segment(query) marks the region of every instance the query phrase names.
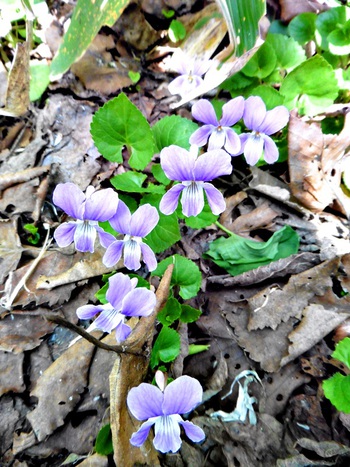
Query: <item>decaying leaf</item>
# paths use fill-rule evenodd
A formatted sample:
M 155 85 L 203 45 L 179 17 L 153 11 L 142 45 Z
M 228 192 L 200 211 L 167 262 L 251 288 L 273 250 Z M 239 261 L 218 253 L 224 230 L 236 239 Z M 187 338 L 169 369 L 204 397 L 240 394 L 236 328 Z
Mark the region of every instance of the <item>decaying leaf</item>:
M 125 67 L 120 63 L 114 61 L 112 56 L 106 49 L 112 49 L 115 45 L 112 36 L 97 35 L 81 59 L 71 66 L 72 71 L 82 82 L 86 89 L 93 90 L 106 95 L 112 94 L 125 87 L 130 86 L 132 82 L 127 72 L 132 70 L 134 66 L 130 67 Z
M 21 393 L 25 390 L 25 386 L 23 376 L 23 367 L 24 355 L 23 353 L 16 355 L 11 353 L 5 352 L 0 351 L 0 365 L 1 369 L 0 376 L 0 397 L 8 392 Z
M 63 425 L 66 417 L 81 399 L 81 395 L 88 385 L 88 372 L 95 347 L 90 343 L 85 340 L 80 340 L 71 347 L 48 368 L 39 379 L 31 395 L 38 398 L 38 404 L 36 408 L 27 415 L 36 436 L 40 442 L 47 436 L 54 432 L 57 428 Z M 99 331 L 98 335 L 102 335 Z
M 350 146 L 349 130 L 350 126 L 350 116 L 346 115 L 344 126 L 339 135 L 323 134 L 320 125 L 316 123 L 307 123 L 292 113 L 290 118 L 288 135 L 290 187 L 293 195 L 305 206 L 314 211 L 319 212 L 336 201 L 341 210 L 349 216 L 350 212 L 350 199 L 344 194 L 340 188 L 342 165 L 345 156 Z
M 3 350 L 17 354 L 21 352 L 33 349 L 39 346 L 43 337 L 54 330 L 55 325 L 47 321 L 43 317 L 37 316 L 10 314 L 0 321 L 0 350 Z
M 21 257 L 23 250 L 19 237 L 17 233 L 17 219 L 13 218 L 12 220 L 0 220 L 0 284 L 2 284 L 7 275 L 16 268 Z

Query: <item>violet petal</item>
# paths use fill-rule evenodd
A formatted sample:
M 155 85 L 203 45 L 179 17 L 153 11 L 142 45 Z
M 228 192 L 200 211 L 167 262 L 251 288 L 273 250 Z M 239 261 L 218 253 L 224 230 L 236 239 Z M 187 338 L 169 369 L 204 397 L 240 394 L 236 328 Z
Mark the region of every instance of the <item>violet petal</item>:
M 203 430 L 199 427 L 191 422 L 187 421 L 180 422 L 180 424 L 183 427 L 186 434 L 188 438 L 192 440 L 194 442 L 199 442 L 205 439 L 205 434 Z
M 83 219 L 85 196 L 81 189 L 73 183 L 67 182 L 69 183 L 62 183 L 57 185 L 53 193 L 53 203 L 58 206 L 70 216 L 74 218 L 82 220 Z
M 199 381 L 194 378 L 185 375 L 178 378 L 171 382 L 165 389 L 162 410 L 165 415 L 176 414 L 185 414 L 189 412 L 202 402 L 203 392 L 202 386 L 200 385 Z
M 138 270 L 141 266 L 140 260 L 141 258 L 141 249 L 139 243 L 136 241 L 131 239 L 129 240 L 124 242 L 124 248 L 123 252 L 124 264 L 127 269 L 132 270 Z
M 256 135 L 250 134 L 252 135 L 248 138 L 244 147 L 244 155 L 248 164 L 252 166 L 256 164 L 262 155 L 263 154 L 264 140 L 261 135 Z
M 193 105 L 191 110 L 193 118 L 205 124 L 208 124 L 217 127 L 219 123 L 216 116 L 214 108 L 208 99 L 201 99 Z
M 180 147 L 175 145 L 172 145 L 163 149 L 160 154 L 160 160 L 161 166 L 166 175 L 170 180 L 179 181 L 189 181 L 193 179 L 193 172 L 195 164 L 197 158 L 195 154 Z
M 109 245 L 102 259 L 103 264 L 107 267 L 111 267 L 116 264 L 117 264 L 120 259 L 122 255 L 122 251 L 124 246 L 124 242 L 121 240 L 117 240 L 115 241 Z
M 108 281 L 109 282 L 109 286 L 106 294 L 106 298 L 113 307 L 119 311 L 122 309 L 122 305 L 124 297 L 131 291 L 134 289 L 135 285 L 132 284 L 130 277 L 122 273 L 117 273 L 110 277 Z
M 222 117 L 219 122 L 221 126 L 230 127 L 234 125 L 243 117 L 244 109 L 244 99 L 242 95 L 230 100 L 230 101 L 223 105 L 222 112 Z
M 261 135 L 264 141 L 264 158 L 267 163 L 272 164 L 278 160 L 279 156 L 279 152 L 276 144 L 275 143 L 269 136 L 265 135 Z
M 157 224 L 159 220 L 159 215 L 157 209 L 149 204 L 144 204 L 137 209 L 133 214 L 131 218 L 130 227 L 130 234 L 141 238 L 146 236 L 154 229 Z
M 157 260 L 155 255 L 152 249 L 146 244 L 142 242 L 140 244 L 142 255 L 142 259 L 146 265 L 149 271 L 154 271 L 157 267 Z
M 163 394 L 159 388 L 151 384 L 145 383 L 141 383 L 140 385 L 131 389 L 128 394 L 127 399 L 127 405 L 129 410 L 134 417 L 138 420 L 146 420 L 150 418 L 159 416 L 164 414 L 162 412 Z
M 85 206 L 84 219 L 91 220 L 102 221 L 108 221 L 116 212 L 119 198 L 117 193 L 113 189 L 109 188 L 93 192 L 91 196 L 86 198 Z
M 132 331 L 132 329 L 126 323 L 125 325 L 123 321 L 120 321 L 120 322 L 115 329 L 116 337 L 117 342 L 120 343 L 127 339 L 131 333 Z
M 250 96 L 245 103 L 245 108 L 243 118 L 245 124 L 248 129 L 258 131 L 260 130 L 260 126 L 264 119 L 266 115 L 266 107 L 263 101 L 260 97 L 256 96 Z
M 139 287 L 129 292 L 123 299 L 121 313 L 126 316 L 149 316 L 153 311 L 156 304 L 156 298 L 155 293 L 151 291 L 144 287 Z
M 93 225 L 91 225 L 89 221 L 84 221 L 82 222 L 78 222 L 75 230 L 74 237 L 75 246 L 78 251 L 84 252 L 88 252 L 94 253 L 94 245 L 96 237 L 96 230 Z
M 182 193 L 181 201 L 183 214 L 187 217 L 196 216 L 203 210 L 204 206 L 204 198 L 203 189 L 200 182 L 192 182 L 187 186 L 185 187 Z
M 104 309 L 96 319 L 94 323 L 97 328 L 109 333 L 117 327 L 124 318 L 123 317 L 118 311 L 112 308 L 108 308 L 110 309 Z
M 162 213 L 166 215 L 170 215 L 171 214 L 176 210 L 178 203 L 180 194 L 182 190 L 186 187 L 182 184 L 178 184 L 178 185 L 173 186 L 168 192 L 164 194 L 160 202 L 159 208 Z
M 204 189 L 207 197 L 208 203 L 214 215 L 218 215 L 225 211 L 226 207 L 226 203 L 224 198 L 220 191 L 210 183 L 204 183 L 203 186 Z
M 235 132 L 235 131 L 227 127 L 226 132 L 226 141 L 224 147 L 227 152 L 231 155 L 236 155 L 240 153 L 241 147 L 241 141 L 239 137 Z
M 275 133 L 282 129 L 288 123 L 289 119 L 289 113 L 288 109 L 284 106 L 278 106 L 273 109 L 267 112 L 263 122 L 260 126 L 260 132 L 267 134 L 265 135 L 270 135 Z
M 220 149 L 224 146 L 226 138 L 226 133 L 224 129 L 215 129 L 212 133 L 210 137 L 209 136 L 208 149 L 210 151 Z
M 130 228 L 131 214 L 129 209 L 123 201 L 119 200 L 118 206 L 115 214 L 109 221 L 109 222 L 115 231 L 122 234 L 130 234 Z
M 67 222 L 62 224 L 58 226 L 54 233 L 54 237 L 59 247 L 65 247 L 69 245 L 74 241 L 74 237 L 75 231 L 77 227 L 77 223 L 72 221 L 71 222 Z
M 200 156 L 197 160 L 195 168 L 195 180 L 200 181 L 209 181 L 213 179 L 223 175 L 227 175 L 231 174 L 232 170 L 232 166 L 231 159 L 230 155 L 222 149 L 216 149 L 218 150 L 209 151 Z
M 208 139 L 212 133 L 216 128 L 216 126 L 210 125 L 203 125 L 191 135 L 189 141 L 191 145 L 196 145 L 199 147 L 201 147 L 207 144 Z
M 154 419 L 147 421 L 141 425 L 141 426 L 137 432 L 133 433 L 130 439 L 130 443 L 134 446 L 139 447 L 143 445 L 147 438 L 148 437 L 151 426 L 155 423 Z
M 76 311 L 76 313 L 79 319 L 85 320 L 86 319 L 91 319 L 99 312 L 103 311 L 104 307 L 103 305 L 96 305 L 98 306 L 92 305 L 87 305 L 79 307 Z
M 112 244 L 116 239 L 115 238 L 112 234 L 109 233 L 104 231 L 101 227 L 97 226 L 95 226 L 95 230 L 97 231 L 101 245 L 105 248 L 109 248 L 107 247 Z
M 180 416 L 176 415 L 170 415 L 168 416 L 158 417 L 155 422 L 155 436 L 153 442 L 156 449 L 163 453 L 170 452 L 177 452 L 180 448 L 182 442 L 180 436 L 180 429 L 179 422 L 182 420 Z

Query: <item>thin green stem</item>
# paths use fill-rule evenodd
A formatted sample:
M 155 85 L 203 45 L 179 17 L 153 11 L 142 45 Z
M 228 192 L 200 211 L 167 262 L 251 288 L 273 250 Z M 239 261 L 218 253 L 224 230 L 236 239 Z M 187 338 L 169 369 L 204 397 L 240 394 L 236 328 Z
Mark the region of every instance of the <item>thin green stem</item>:
M 234 236 L 235 234 L 231 231 L 229 230 L 217 221 L 215 221 L 215 225 L 230 236 Z

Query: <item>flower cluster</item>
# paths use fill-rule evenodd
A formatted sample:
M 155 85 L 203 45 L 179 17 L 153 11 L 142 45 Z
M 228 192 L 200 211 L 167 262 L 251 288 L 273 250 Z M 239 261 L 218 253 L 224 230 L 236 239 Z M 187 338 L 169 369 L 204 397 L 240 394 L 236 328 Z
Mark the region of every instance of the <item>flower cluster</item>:
M 169 65 L 172 70 L 180 74 L 180 75 L 169 84 L 168 89 L 171 94 L 178 94 L 182 96 L 186 95 L 203 84 L 203 80 L 202 76 L 208 71 L 212 63 L 212 60 L 206 60 L 192 59 L 185 54 L 180 48 L 173 55 Z
M 164 453 L 169 452 L 176 452 L 181 448 L 180 427 L 182 427 L 188 437 L 194 442 L 201 442 L 205 437 L 205 433 L 201 428 L 188 421 L 183 420 L 182 415 L 191 411 L 202 402 L 203 391 L 199 382 L 195 379 L 188 376 L 182 376 L 173 381 L 165 387 L 164 375 L 159 371 L 156 374 L 156 381 L 160 388 L 148 383 L 142 383 L 137 387 L 131 389 L 127 398 L 127 406 L 132 415 L 138 420 L 142 421 L 146 420 L 141 426 L 137 432 L 133 434 L 130 440 L 132 445 L 139 447 L 146 441 L 151 427 L 154 425 L 155 435 L 153 442 L 156 449 Z
M 267 111 L 265 104 L 261 98 L 257 96 L 251 96 L 244 102 L 243 96 L 231 100 L 222 107 L 222 117 L 219 121 L 216 116 L 215 111 L 211 103 L 205 99 L 201 99 L 193 105 L 192 110 L 193 118 L 205 124 L 194 132 L 190 138 L 190 143 L 195 144 L 201 147 L 208 143 L 208 150 L 224 148 L 233 157 L 244 153 L 247 163 L 254 166 L 263 155 L 266 162 L 273 163 L 277 161 L 278 157 L 278 148 L 270 136 L 279 131 L 288 123 L 289 117 L 289 110 L 284 106 L 278 106 L 271 110 Z M 252 132 L 237 135 L 231 127 L 239 121 L 242 117 L 246 128 Z
M 117 342 L 121 342 L 127 338 L 131 332 L 131 328 L 124 323 L 125 317 L 129 317 L 136 316 L 136 317 L 149 316 L 154 309 L 156 302 L 156 298 L 155 293 L 143 287 L 136 288 L 137 282 L 137 278 L 130 279 L 128 276 L 121 273 L 117 273 L 109 278 L 109 286 L 106 294 L 107 304 L 94 306 L 95 305 L 88 305 L 82 306 L 77 309 L 77 314 L 80 319 L 91 319 L 98 313 L 100 313 L 94 322 L 94 327 L 109 333 L 115 330 Z
M 161 165 L 167 177 L 171 180 L 182 182 L 173 186 L 163 197 L 160 204 L 160 211 L 165 214 L 168 215 L 174 212 L 177 206 L 180 195 L 184 215 L 188 217 L 197 215 L 204 209 L 204 191 L 213 214 L 219 214 L 225 210 L 226 204 L 222 194 L 211 184 L 207 182 L 221 175 L 229 175 L 232 171 L 231 158 L 226 152 L 221 149 L 210 151 L 198 157 L 198 147 L 193 145 L 189 152 L 178 146 L 173 145 L 163 149 L 160 155 Z

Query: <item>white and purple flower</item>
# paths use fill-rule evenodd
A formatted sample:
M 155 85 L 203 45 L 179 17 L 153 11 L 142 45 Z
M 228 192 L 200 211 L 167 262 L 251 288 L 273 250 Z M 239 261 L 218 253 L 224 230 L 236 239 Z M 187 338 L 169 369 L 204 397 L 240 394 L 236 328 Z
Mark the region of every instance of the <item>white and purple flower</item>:
M 212 64 L 212 60 L 206 60 L 194 59 L 185 54 L 181 49 L 177 49 L 174 53 L 169 63 L 169 67 L 181 75 L 179 76 L 169 83 L 168 87 L 170 94 L 178 94 L 182 97 L 186 95 L 203 84 L 203 80 L 202 76 L 206 73 Z
M 130 440 L 131 444 L 139 448 L 147 439 L 151 426 L 154 425 L 155 435 L 153 442 L 156 449 L 164 453 L 169 452 L 175 452 L 179 450 L 182 442 L 180 436 L 180 426 L 182 426 L 187 436 L 194 442 L 201 442 L 205 437 L 205 433 L 201 428 L 188 421 L 184 421 L 180 414 L 185 414 L 193 410 L 196 406 L 202 402 L 203 391 L 199 382 L 194 378 L 187 376 L 181 376 L 166 386 L 164 392 L 154 385 L 143 383 L 136 387 L 131 389 L 127 398 L 127 404 L 130 412 L 136 419 L 141 421 L 146 420 L 141 426 L 138 431 L 133 434 Z M 158 378 L 156 378 L 157 384 L 161 380 L 157 371 Z
M 187 217 L 192 216 L 196 216 L 204 209 L 204 191 L 210 207 L 215 216 L 226 210 L 226 205 L 224 197 L 218 189 L 208 182 L 219 176 L 231 174 L 232 170 L 231 159 L 230 155 L 222 149 L 213 150 L 198 156 L 198 146 L 192 145 L 189 151 L 175 145 L 172 145 L 163 149 L 160 154 L 160 159 L 161 165 L 167 177 L 171 180 L 182 182 L 173 186 L 163 197 L 160 203 L 160 211 L 168 216 L 173 213 L 177 207 L 180 195 L 183 213 Z
M 91 319 L 98 313 L 100 313 L 94 322 L 94 328 L 100 329 L 109 333 L 115 329 L 117 342 L 122 342 L 128 337 L 131 332 L 131 328 L 124 323 L 125 318 L 135 316 L 139 317 L 148 316 L 152 313 L 156 304 L 156 296 L 153 292 L 144 287 L 136 288 L 137 282 L 137 278 L 130 279 L 128 276 L 121 273 L 117 273 L 109 278 L 109 286 L 106 294 L 107 304 L 102 305 L 85 305 L 77 309 L 77 316 L 81 319 Z
M 243 153 L 249 165 L 255 165 L 263 154 L 266 162 L 272 164 L 278 160 L 279 154 L 277 146 L 270 136 L 283 128 L 288 123 L 289 117 L 289 110 L 284 106 L 278 106 L 267 112 L 265 104 L 261 98 L 257 96 L 251 96 L 246 100 L 243 118 L 246 127 L 253 132 L 239 135 L 241 141 L 242 147 L 239 154 Z
M 229 154 L 234 155 L 239 154 L 241 147 L 240 138 L 231 127 L 235 124 L 242 118 L 244 110 L 244 98 L 239 96 L 224 104 L 222 108 L 222 118 L 218 120 L 213 106 L 207 99 L 201 99 L 192 106 L 192 116 L 197 120 L 205 124 L 193 133 L 190 138 L 189 142 L 200 147 L 204 146 L 208 141 L 208 150 L 224 148 Z
M 106 248 L 115 238 L 98 226 L 98 222 L 108 221 L 116 212 L 118 205 L 118 195 L 113 189 L 109 188 L 96 191 L 93 186 L 88 186 L 85 195 L 78 186 L 73 183 L 69 183 L 58 184 L 53 193 L 53 202 L 69 215 L 77 220 L 63 223 L 55 230 L 54 237 L 59 247 L 65 247 L 69 245 L 74 241 L 77 250 L 83 252 L 94 252 L 94 245 L 97 233 L 101 243 Z
M 150 272 L 157 268 L 157 261 L 154 253 L 151 248 L 142 241 L 142 238 L 146 236 L 152 231 L 159 221 L 159 215 L 157 209 L 149 204 L 142 205 L 131 215 L 130 211 L 124 202 L 119 201 L 118 207 L 116 213 L 109 221 L 114 230 L 125 235 L 123 240 L 114 240 L 108 247 L 103 258 L 103 262 L 108 268 L 117 263 L 123 254 L 125 267 L 131 270 L 138 270 L 141 266 L 140 259 L 142 258 Z

